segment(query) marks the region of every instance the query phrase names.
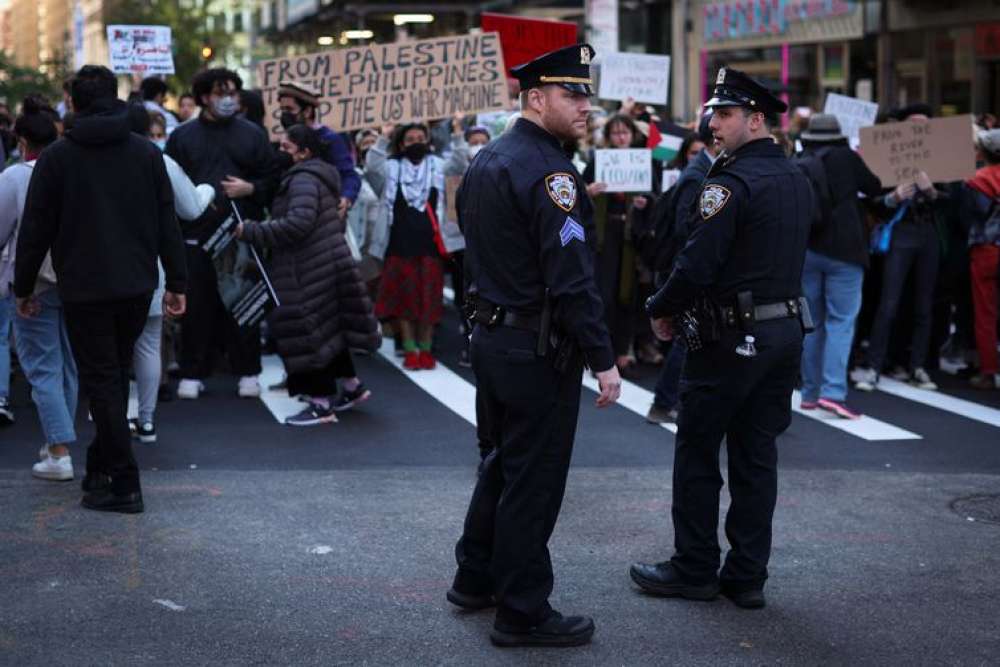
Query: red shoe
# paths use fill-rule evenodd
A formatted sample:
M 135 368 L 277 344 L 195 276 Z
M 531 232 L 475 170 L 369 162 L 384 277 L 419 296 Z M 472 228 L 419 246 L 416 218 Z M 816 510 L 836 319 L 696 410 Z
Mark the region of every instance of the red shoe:
M 430 351 L 421 351 L 419 354 L 419 368 L 421 369 L 430 370 L 436 368 L 436 361 Z
M 845 403 L 823 398 L 819 398 L 818 405 L 819 408 L 832 413 L 841 418 L 851 420 L 860 420 L 863 415 L 859 412 L 852 410 Z
M 420 354 L 416 351 L 407 351 L 404 356 L 403 367 L 409 370 L 419 370 L 422 368 Z

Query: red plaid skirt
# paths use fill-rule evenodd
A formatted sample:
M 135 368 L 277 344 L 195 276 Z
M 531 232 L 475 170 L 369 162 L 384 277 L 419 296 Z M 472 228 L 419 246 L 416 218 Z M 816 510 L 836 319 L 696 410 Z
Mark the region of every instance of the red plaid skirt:
M 443 268 L 440 259 L 435 257 L 404 257 L 390 256 L 385 259 L 375 310 L 376 317 L 381 320 L 392 319 L 401 319 L 422 324 L 437 324 L 441 319 L 443 312 L 442 292 L 443 288 Z

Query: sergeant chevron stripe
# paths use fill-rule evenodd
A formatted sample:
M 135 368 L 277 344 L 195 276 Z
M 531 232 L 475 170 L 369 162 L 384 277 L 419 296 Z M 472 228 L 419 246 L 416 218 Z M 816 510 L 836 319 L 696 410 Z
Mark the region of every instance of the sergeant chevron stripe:
M 575 238 L 582 242 L 585 242 L 585 235 L 583 227 L 571 217 L 567 217 L 566 221 L 560 231 L 561 246 L 565 247 Z

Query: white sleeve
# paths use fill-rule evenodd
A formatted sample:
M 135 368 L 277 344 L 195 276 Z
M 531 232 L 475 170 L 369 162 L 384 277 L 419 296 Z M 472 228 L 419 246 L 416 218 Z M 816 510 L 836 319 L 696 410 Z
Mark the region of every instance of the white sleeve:
M 174 205 L 177 216 L 181 219 L 187 221 L 197 219 L 205 210 L 194 184 L 176 161 L 164 154 L 163 158 L 174 195 Z

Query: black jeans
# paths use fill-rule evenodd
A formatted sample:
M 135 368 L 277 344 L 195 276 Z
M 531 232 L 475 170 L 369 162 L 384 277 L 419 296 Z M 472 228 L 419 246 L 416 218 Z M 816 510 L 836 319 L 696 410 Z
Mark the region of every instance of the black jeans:
M 180 376 L 187 379 L 202 379 L 210 375 L 213 352 L 217 341 L 221 341 L 228 355 L 232 372 L 239 376 L 257 375 L 261 372 L 260 355 L 260 326 L 240 328 L 223 304 L 219 295 L 215 268 L 210 257 L 198 247 L 186 246 L 187 266 L 188 270 L 187 311 L 182 321 L 180 361 Z
M 777 495 L 777 438 L 791 423 L 791 394 L 798 375 L 804 333 L 797 318 L 756 323 L 755 330 L 757 356 L 749 358 L 736 354 L 735 349 L 744 339 L 743 333 L 726 328 L 720 340 L 697 352 L 688 352 L 681 380 L 681 403 L 674 461 L 672 514 L 675 536 L 675 553 L 671 561 L 681 575 L 692 582 L 707 583 L 720 578 L 728 584 L 746 588 L 760 588 L 766 580 L 772 533 L 771 523 Z M 721 573 L 717 574 L 721 552 L 717 536 L 720 494 L 723 481 L 719 469 L 719 452 L 722 439 L 726 438 L 731 502 L 724 528 L 731 547 Z
M 563 498 L 577 422 L 581 388 L 582 358 L 560 375 L 552 367 L 550 359 L 535 356 L 536 333 L 504 327 L 488 330 L 477 324 L 472 334 L 471 355 L 479 393 L 488 408 L 490 438 L 497 448 L 486 459 L 469 506 L 462 536 L 455 547 L 460 579 L 469 592 L 494 592 L 498 603 L 497 618 L 516 625 L 530 625 L 548 614 L 548 598 L 553 588 L 553 572 L 547 544 L 553 530 Z
M 87 452 L 86 470 L 88 475 L 103 473 L 111 476 L 113 493 L 120 494 L 138 492 L 140 488 L 138 467 L 132 449 L 127 414 L 129 387 L 129 374 L 135 343 L 141 333 L 148 315 L 151 294 L 120 301 L 93 303 L 63 303 L 68 334 L 78 368 L 81 390 L 88 397 L 90 409 L 96 429 L 96 435 Z

